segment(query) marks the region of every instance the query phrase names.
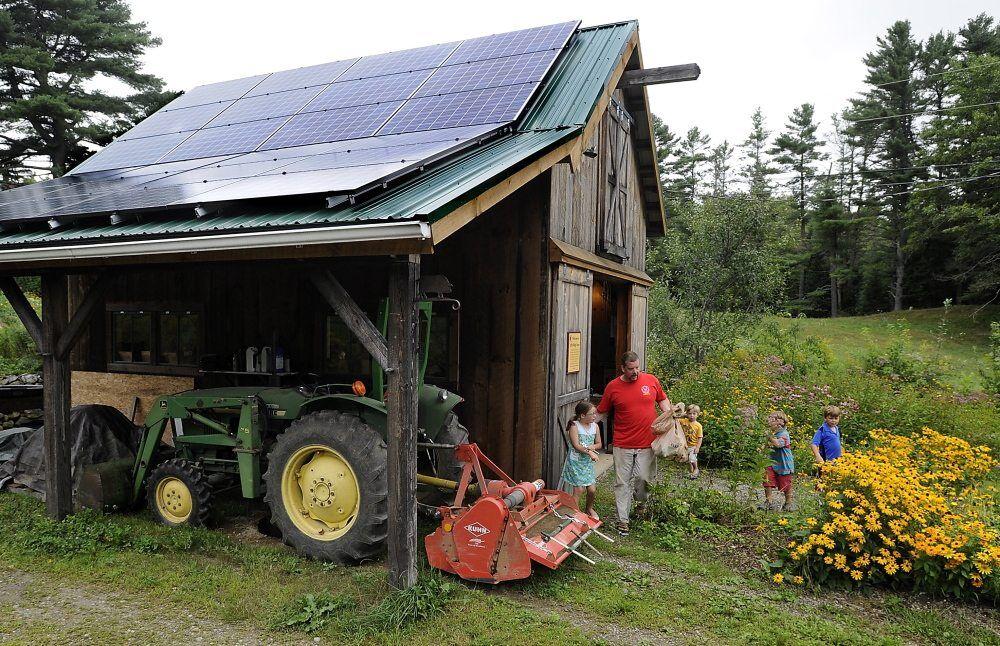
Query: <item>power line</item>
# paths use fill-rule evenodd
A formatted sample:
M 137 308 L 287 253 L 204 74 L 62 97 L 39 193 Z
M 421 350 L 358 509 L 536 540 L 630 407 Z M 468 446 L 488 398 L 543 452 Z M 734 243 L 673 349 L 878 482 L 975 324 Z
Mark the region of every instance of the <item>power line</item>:
M 883 120 L 909 116 L 916 116 L 944 112 L 952 110 L 973 108 L 1000 105 L 1000 101 L 996 101 L 979 104 L 960 105 L 928 110 L 905 113 L 860 119 L 852 119 L 846 118 L 843 120 L 853 123 L 859 123 Z
M 875 84 L 868 84 L 874 87 L 882 87 L 902 82 L 921 80 L 946 74 L 958 73 L 975 69 L 989 67 L 1000 64 L 1000 60 L 978 65 L 968 66 L 962 68 L 943 70 L 943 71 L 930 74 L 926 74 L 920 79 L 909 78 Z
M 813 175 L 807 176 L 807 179 L 819 179 L 859 175 L 871 173 L 889 173 L 910 170 L 927 170 L 935 168 L 947 168 L 965 166 L 972 166 L 980 164 L 1000 164 L 1000 160 L 987 159 L 969 162 L 942 164 L 932 164 L 924 166 L 916 166 L 896 168 L 887 168 L 883 169 L 875 168 L 857 168 L 854 172 L 832 173 L 827 173 L 817 172 Z M 792 178 L 797 177 L 799 173 L 795 171 L 783 171 L 774 173 L 768 173 L 766 177 L 773 178 Z
M 888 198 L 906 195 L 910 195 L 914 193 L 953 187 L 971 181 L 1000 177 L 1000 172 L 990 174 L 965 178 L 948 182 L 934 186 L 926 187 L 922 187 L 923 184 L 934 184 L 940 180 L 930 180 L 923 182 L 913 182 L 912 184 L 921 186 L 912 190 L 886 194 L 879 197 Z M 811 202 L 842 202 L 841 198 L 825 198 L 827 199 L 813 200 Z

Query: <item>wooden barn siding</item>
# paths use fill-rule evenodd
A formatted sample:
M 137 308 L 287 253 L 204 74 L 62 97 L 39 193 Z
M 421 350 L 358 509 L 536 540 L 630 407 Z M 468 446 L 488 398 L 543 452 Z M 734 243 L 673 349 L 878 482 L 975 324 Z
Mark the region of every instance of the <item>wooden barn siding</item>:
M 593 147 L 598 153 L 597 157 L 582 156 L 580 168 L 573 174 L 568 163 L 555 164 L 552 170 L 554 202 L 552 212 L 551 236 L 597 254 L 597 231 L 606 200 L 608 186 L 607 171 L 609 148 L 605 143 L 607 128 L 615 122 L 610 115 L 605 112 L 601 127 L 597 128 L 586 148 Z M 630 137 L 628 144 L 628 166 L 627 243 L 629 257 L 623 264 L 644 271 L 645 265 L 646 222 L 642 207 L 641 186 L 637 171 L 634 143 Z M 571 208 L 566 208 L 563 204 L 571 204 Z
M 535 180 L 451 236 L 430 256 L 425 256 L 423 272 L 445 274 L 455 285 L 454 296 L 461 301 L 460 368 L 460 394 L 466 401 L 457 409 L 471 436 L 492 459 L 515 478 L 532 479 L 540 477 L 543 436 L 546 428 L 549 318 L 549 266 L 547 260 L 547 210 L 549 183 L 547 174 Z

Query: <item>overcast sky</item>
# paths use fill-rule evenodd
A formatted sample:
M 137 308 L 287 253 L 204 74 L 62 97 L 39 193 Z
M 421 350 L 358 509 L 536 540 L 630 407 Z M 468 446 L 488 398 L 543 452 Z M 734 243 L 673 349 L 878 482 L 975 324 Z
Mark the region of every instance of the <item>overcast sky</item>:
M 697 124 L 717 142 L 726 139 L 735 144 L 745 137 L 751 110 L 761 105 L 771 130 L 778 130 L 793 107 L 804 102 L 814 103 L 827 131 L 829 114 L 839 111 L 862 86 L 864 76 L 863 55 L 874 48 L 876 39 L 896 19 L 909 19 L 919 39 L 943 29 L 954 31 L 971 17 L 984 11 L 1000 18 L 1000 3 L 996 0 L 850 0 L 643 2 L 536 0 L 509 0 L 442 2 L 411 0 L 405 2 L 270 0 L 266 2 L 214 0 L 130 0 L 136 19 L 143 20 L 164 43 L 146 56 L 147 70 L 164 78 L 171 89 L 188 89 L 199 84 L 347 58 L 575 19 L 591 25 L 638 18 L 642 51 L 646 67 L 695 62 L 703 68 L 700 81 L 650 87 L 652 110 L 680 133 Z

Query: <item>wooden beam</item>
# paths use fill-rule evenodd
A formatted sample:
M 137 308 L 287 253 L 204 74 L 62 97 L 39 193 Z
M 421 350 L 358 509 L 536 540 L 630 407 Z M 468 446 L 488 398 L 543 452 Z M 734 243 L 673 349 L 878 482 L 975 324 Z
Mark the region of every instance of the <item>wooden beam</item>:
M 110 275 L 106 272 L 99 275 L 94 283 L 90 287 L 59 340 L 55 352 L 58 359 L 68 359 L 70 352 L 98 305 L 102 303 L 106 292 L 111 282 Z
M 389 289 L 389 348 L 391 361 L 396 369 L 388 374 L 387 419 L 388 461 L 388 549 L 389 583 L 399 589 L 407 589 L 417 583 L 417 517 L 416 488 L 419 358 L 418 291 L 420 255 L 409 255 L 392 262 Z
M 654 282 L 649 275 L 642 271 L 613 261 L 563 241 L 552 238 L 549 241 L 549 261 L 562 263 L 624 280 L 638 285 L 651 286 Z
M 621 88 L 680 82 L 697 80 L 701 72 L 700 67 L 695 63 L 625 71 L 617 87 Z
M 0 277 L 0 288 L 23 324 L 39 351 L 42 351 L 43 345 L 42 323 L 13 277 Z
M 320 293 L 349 329 L 384 370 L 389 373 L 392 369 L 386 340 L 348 293 L 329 270 L 316 268 L 310 275 L 310 279 Z
M 61 274 L 44 274 L 42 278 L 42 326 L 44 438 L 46 477 L 46 510 L 50 518 L 60 520 L 72 512 L 71 445 L 69 430 L 70 416 L 70 368 L 68 359 L 56 356 L 55 349 L 67 326 L 68 308 L 67 277 Z

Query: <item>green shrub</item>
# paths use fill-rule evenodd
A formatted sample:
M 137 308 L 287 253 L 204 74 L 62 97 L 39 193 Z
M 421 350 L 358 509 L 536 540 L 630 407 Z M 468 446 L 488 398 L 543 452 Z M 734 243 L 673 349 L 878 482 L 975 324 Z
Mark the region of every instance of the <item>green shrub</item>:
M 35 373 L 41 371 L 41 361 L 34 343 L 23 326 L 18 322 L 0 328 L 0 374 L 6 375 L 11 374 Z
M 817 336 L 804 334 L 801 323 L 795 322 L 789 325 L 782 325 L 774 320 L 766 320 L 757 329 L 749 340 L 749 346 L 754 355 L 778 357 L 781 361 L 780 368 L 787 373 L 793 371 L 799 375 L 816 374 L 829 368 L 833 361 L 833 354 L 827 345 Z
M 987 355 L 987 365 L 981 372 L 983 378 L 984 388 L 987 392 L 994 394 L 1000 394 L 1000 322 L 995 321 L 991 323 L 991 329 L 989 337 L 989 351 Z
M 706 536 L 724 536 L 749 525 L 757 513 L 749 501 L 741 501 L 731 492 L 724 492 L 710 487 L 670 483 L 652 483 L 647 500 L 638 512 L 640 521 L 639 530 L 660 549 L 669 550 L 679 549 L 684 534 L 694 534 Z
M 864 356 L 863 363 L 866 370 L 895 382 L 900 382 L 926 388 L 941 387 L 941 376 L 946 372 L 946 367 L 938 361 L 931 360 L 913 347 L 908 327 L 903 323 L 894 323 L 889 325 L 894 335 L 893 341 L 883 349 L 872 348 Z

